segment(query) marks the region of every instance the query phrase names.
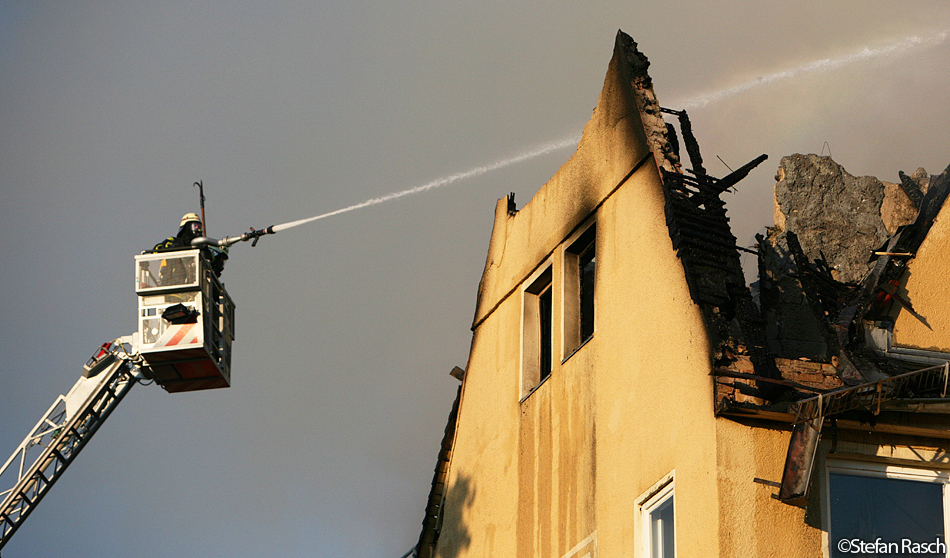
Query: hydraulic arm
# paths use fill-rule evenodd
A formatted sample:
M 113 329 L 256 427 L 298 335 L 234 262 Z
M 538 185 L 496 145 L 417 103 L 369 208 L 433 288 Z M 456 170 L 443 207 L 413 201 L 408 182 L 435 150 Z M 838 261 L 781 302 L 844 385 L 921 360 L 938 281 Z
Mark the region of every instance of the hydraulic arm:
M 128 337 L 103 344 L 84 366 L 83 375 L 66 395 L 60 395 L 0 470 L 0 550 L 32 511 L 140 377 L 140 356 L 127 354 L 125 346 L 132 338 Z
M 234 304 L 201 249 L 182 250 L 140 254 L 135 257 L 135 282 L 138 299 L 138 329 L 134 334 L 101 345 L 84 366 L 82 376 L 68 392 L 58 398 L 0 469 L 0 550 L 4 546 L 137 381 L 147 378 L 172 393 L 230 387 L 231 346 L 234 336 Z M 244 234 L 233 241 L 256 240 L 267 232 L 262 230 Z

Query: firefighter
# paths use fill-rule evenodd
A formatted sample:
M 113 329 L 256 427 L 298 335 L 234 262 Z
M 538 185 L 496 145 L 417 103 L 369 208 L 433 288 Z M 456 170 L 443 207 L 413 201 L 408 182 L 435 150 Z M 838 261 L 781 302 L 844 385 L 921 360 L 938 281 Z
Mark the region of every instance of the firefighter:
M 194 213 L 187 213 L 182 217 L 179 230 L 176 236 L 168 238 L 154 246 L 153 252 L 172 249 L 186 249 L 191 248 L 191 243 L 193 239 L 203 236 L 203 229 L 201 221 L 198 215 Z M 215 247 L 203 246 L 201 249 L 204 256 L 211 263 L 211 267 L 217 277 L 219 278 L 228 257 L 226 249 L 222 249 Z
M 188 213 L 182 217 L 179 230 L 175 237 L 170 237 L 159 243 L 154 246 L 153 251 L 157 251 L 162 249 L 179 248 L 185 249 L 190 248 L 192 239 L 203 235 L 201 220 L 196 213 Z

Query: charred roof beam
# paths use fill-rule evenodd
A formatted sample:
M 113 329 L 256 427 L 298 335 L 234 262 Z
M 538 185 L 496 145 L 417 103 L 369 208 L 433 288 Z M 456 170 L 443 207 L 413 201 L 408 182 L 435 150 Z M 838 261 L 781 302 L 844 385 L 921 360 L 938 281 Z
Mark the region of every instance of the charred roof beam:
M 924 193 L 919 185 L 910 177 L 906 175 L 902 170 L 898 174 L 901 182 L 900 186 L 913 204 L 915 209 L 919 209 L 924 197 Z
M 661 107 L 661 112 L 676 116 L 679 122 L 683 139 L 693 170 L 696 175 L 706 175 L 706 171 L 703 166 L 703 162 L 698 143 L 692 131 L 690 120 L 685 110 L 679 111 Z
M 767 154 L 762 154 L 725 177 L 715 182 L 715 187 L 719 189 L 719 192 L 723 192 L 732 187 L 747 176 L 752 170 L 768 158 Z

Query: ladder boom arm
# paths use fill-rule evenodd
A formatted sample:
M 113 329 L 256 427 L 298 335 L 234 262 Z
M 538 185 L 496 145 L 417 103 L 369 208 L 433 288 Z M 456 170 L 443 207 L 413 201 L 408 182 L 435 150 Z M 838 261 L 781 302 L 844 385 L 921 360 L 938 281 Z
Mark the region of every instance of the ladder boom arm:
M 103 346 L 90 361 L 83 375 L 66 395 L 60 395 L 0 470 L 0 550 L 7 542 L 128 392 L 137 380 L 139 366 L 135 358 L 125 352 L 118 340 Z

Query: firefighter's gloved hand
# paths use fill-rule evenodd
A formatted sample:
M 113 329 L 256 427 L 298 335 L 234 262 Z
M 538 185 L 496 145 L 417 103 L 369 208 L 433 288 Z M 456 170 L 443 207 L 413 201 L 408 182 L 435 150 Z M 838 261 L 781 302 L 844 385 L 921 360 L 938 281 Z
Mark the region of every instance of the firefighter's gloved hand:
M 224 265 L 228 258 L 227 249 L 223 250 L 217 247 L 208 247 L 211 254 L 211 267 L 217 277 L 220 277 L 221 272 L 223 271 Z

